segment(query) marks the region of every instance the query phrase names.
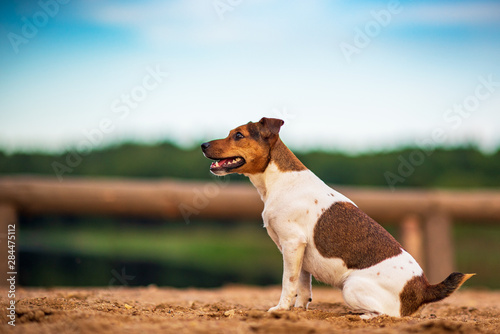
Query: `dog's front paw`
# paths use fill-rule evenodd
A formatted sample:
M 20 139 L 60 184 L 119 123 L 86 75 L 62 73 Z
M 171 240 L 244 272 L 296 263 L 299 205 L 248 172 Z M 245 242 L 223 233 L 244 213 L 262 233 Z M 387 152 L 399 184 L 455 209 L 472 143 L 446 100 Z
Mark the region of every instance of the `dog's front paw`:
M 289 310 L 289 307 L 281 306 L 283 305 L 278 304 L 278 305 L 269 309 L 268 312 L 283 311 Z
M 307 310 L 309 304 L 312 300 L 310 293 L 309 295 L 299 295 L 296 300 L 295 305 L 296 308 L 303 308 Z
M 305 304 L 303 303 L 296 302 L 294 306 L 296 308 L 302 308 L 306 310 L 307 310 L 308 306 L 308 303 Z

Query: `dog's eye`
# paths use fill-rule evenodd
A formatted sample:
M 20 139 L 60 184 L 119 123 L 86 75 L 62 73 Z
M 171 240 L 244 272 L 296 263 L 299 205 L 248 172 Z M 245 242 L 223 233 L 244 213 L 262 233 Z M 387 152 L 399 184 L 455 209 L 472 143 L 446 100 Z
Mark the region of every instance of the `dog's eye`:
M 244 136 L 241 132 L 237 132 L 234 137 L 237 141 L 238 140 L 244 138 Z

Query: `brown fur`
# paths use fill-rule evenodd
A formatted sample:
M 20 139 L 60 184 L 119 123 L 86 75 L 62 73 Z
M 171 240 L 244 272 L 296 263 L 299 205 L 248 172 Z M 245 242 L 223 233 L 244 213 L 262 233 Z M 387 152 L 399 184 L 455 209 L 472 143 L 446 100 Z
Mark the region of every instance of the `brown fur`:
M 349 269 L 361 269 L 370 267 L 388 258 L 398 255 L 402 252 L 401 246 L 386 230 L 353 204 L 346 202 L 336 202 L 321 215 L 316 224 L 314 231 L 314 240 L 316 247 L 321 255 L 328 258 L 341 258 Z
M 314 242 L 317 250 L 325 258 L 340 258 L 348 269 L 361 269 L 368 268 L 387 259 L 401 254 L 402 247 L 386 230 L 353 204 L 346 202 L 335 202 L 326 211 L 323 207 L 314 229 Z M 227 162 L 221 167 L 216 166 L 211 170 L 217 174 L 221 169 L 225 173 L 256 174 L 264 172 L 272 160 L 281 172 L 300 171 L 307 169 L 279 138 L 279 131 L 284 122 L 280 119 L 262 118 L 259 122 L 246 124 L 230 131 L 228 137 L 202 144 L 203 151 L 208 158 L 216 160 L 240 157 L 246 161 L 243 165 L 236 164 L 232 169 Z M 441 283 L 431 286 L 424 275 L 414 277 L 407 282 L 400 294 L 401 307 L 400 312 L 401 316 L 411 315 L 419 309 L 424 304 L 440 300 L 448 296 L 474 274 L 453 273 Z M 268 233 L 274 241 L 278 236 L 268 226 Z M 291 276 L 290 281 L 294 281 L 297 276 Z M 334 192 L 327 195 L 334 197 Z M 314 199 L 315 204 L 318 205 L 318 200 Z M 240 132 L 244 137 L 236 135 Z
M 261 137 L 256 139 L 250 134 L 249 125 L 243 125 L 230 131 L 229 135 L 224 139 L 214 140 L 210 142 L 210 146 L 205 152 L 206 156 L 212 159 L 222 159 L 232 157 L 241 157 L 247 162 L 239 168 L 234 169 L 234 172 L 245 174 L 250 174 L 261 173 L 266 169 L 270 159 L 270 145 Z M 235 136 L 238 132 L 242 133 L 245 137 L 239 140 L 235 140 Z
M 260 121 L 255 123 L 251 122 L 233 129 L 226 138 L 209 142 L 210 146 L 204 151 L 207 157 L 214 159 L 221 159 L 233 157 L 242 157 L 246 162 L 243 166 L 231 170 L 231 172 L 243 174 L 255 174 L 264 172 L 271 160 L 275 162 L 281 171 L 298 171 L 307 169 L 300 161 L 286 146 L 279 138 L 279 130 L 284 121 L 277 119 L 262 118 Z M 239 132 L 245 137 L 237 140 L 235 136 Z
M 402 254 L 402 247 L 386 230 L 353 204 L 348 202 L 336 202 L 327 209 L 323 208 L 314 229 L 314 242 L 317 250 L 324 258 L 340 258 L 348 269 L 362 269 L 371 267 L 387 259 Z M 231 130 L 228 137 L 202 144 L 203 151 L 208 158 L 216 160 L 240 157 L 246 161 L 243 165 L 237 164 L 233 167 L 227 162 L 223 163 L 222 167 L 215 165 L 211 171 L 215 172 L 249 174 L 263 173 L 272 160 L 281 172 L 300 171 L 308 169 L 286 146 L 279 137 L 279 131 L 284 122 L 280 119 L 262 118 L 258 123 L 249 123 Z M 424 275 L 414 277 L 407 282 L 400 294 L 401 307 L 400 312 L 401 316 L 411 315 L 419 309 L 424 304 L 440 300 L 448 296 L 474 274 L 453 273 L 441 283 L 431 286 Z M 268 226 L 268 233 L 274 241 L 278 235 Z M 298 278 L 295 274 L 288 279 L 292 282 Z M 319 201 L 315 198 L 314 202 L 317 206 Z M 327 195 L 334 197 L 334 192 Z
M 447 277 L 443 282 L 431 286 L 424 274 L 414 277 L 408 281 L 400 294 L 401 308 L 400 310 L 401 316 L 408 316 L 412 314 L 425 304 L 441 300 L 447 297 L 456 290 L 467 280 L 475 274 L 465 274 L 454 272 Z
M 284 172 L 291 171 L 300 171 L 308 169 L 288 148 L 279 138 L 273 148 L 271 152 L 271 160 L 276 163 L 280 171 Z
M 401 316 L 407 316 L 412 314 L 416 312 L 424 303 L 424 294 L 429 284 L 424 274 L 420 276 L 416 276 L 407 282 L 405 286 L 400 294 L 400 302 L 401 300 L 400 312 Z

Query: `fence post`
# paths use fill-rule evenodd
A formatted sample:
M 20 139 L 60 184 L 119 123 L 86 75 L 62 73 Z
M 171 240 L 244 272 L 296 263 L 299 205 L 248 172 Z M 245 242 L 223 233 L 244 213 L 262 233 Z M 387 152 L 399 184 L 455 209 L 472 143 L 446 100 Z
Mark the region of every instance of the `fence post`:
M 440 210 L 435 210 L 430 212 L 426 218 L 424 230 L 426 243 L 425 259 L 427 266 L 427 270 L 426 275 L 430 283 L 433 284 L 440 282 L 450 274 L 454 269 L 452 225 L 451 217 Z
M 419 216 L 415 214 L 410 214 L 405 216 L 401 224 L 400 229 L 400 238 L 403 248 L 414 257 L 415 260 L 419 263 L 422 268 L 425 268 L 426 266 L 424 255 L 423 244 L 423 234 L 421 226 L 421 220 Z
M 19 224 L 17 224 L 17 216 L 15 206 L 7 203 L 0 203 L 0 289 L 8 286 L 7 278 L 8 278 L 7 272 L 15 272 L 18 267 L 18 243 L 15 239 L 15 249 L 14 247 L 16 258 L 16 268 L 13 270 L 8 268 L 8 257 L 9 253 L 8 242 L 8 238 L 9 230 L 11 231 L 15 230 L 16 239 L 18 234 L 17 231 L 19 227 Z M 12 229 L 12 226 L 15 226 L 15 229 Z

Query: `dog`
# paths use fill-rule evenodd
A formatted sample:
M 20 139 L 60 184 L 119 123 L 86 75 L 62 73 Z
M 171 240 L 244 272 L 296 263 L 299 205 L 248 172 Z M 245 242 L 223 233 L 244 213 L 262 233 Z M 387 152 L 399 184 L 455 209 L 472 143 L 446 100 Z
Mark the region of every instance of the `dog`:
M 439 284 L 431 285 L 419 265 L 385 229 L 362 211 L 347 197 L 329 187 L 304 165 L 287 147 L 280 139 L 279 134 L 284 120 L 264 117 L 258 122 L 251 122 L 231 130 L 227 138 L 203 143 L 201 147 L 205 157 L 215 161 L 210 166 L 210 172 L 219 176 L 235 173 L 246 175 L 257 189 L 265 205 L 262 215 L 265 228 L 283 255 L 283 267 L 282 292 L 278 305 L 268 311 L 287 310 L 293 306 L 307 309 L 312 299 L 311 274 L 318 280 L 341 289 L 346 304 L 366 319 L 382 315 L 399 317 L 412 315 L 425 304 L 441 300 L 450 295 L 474 274 L 452 273 Z

